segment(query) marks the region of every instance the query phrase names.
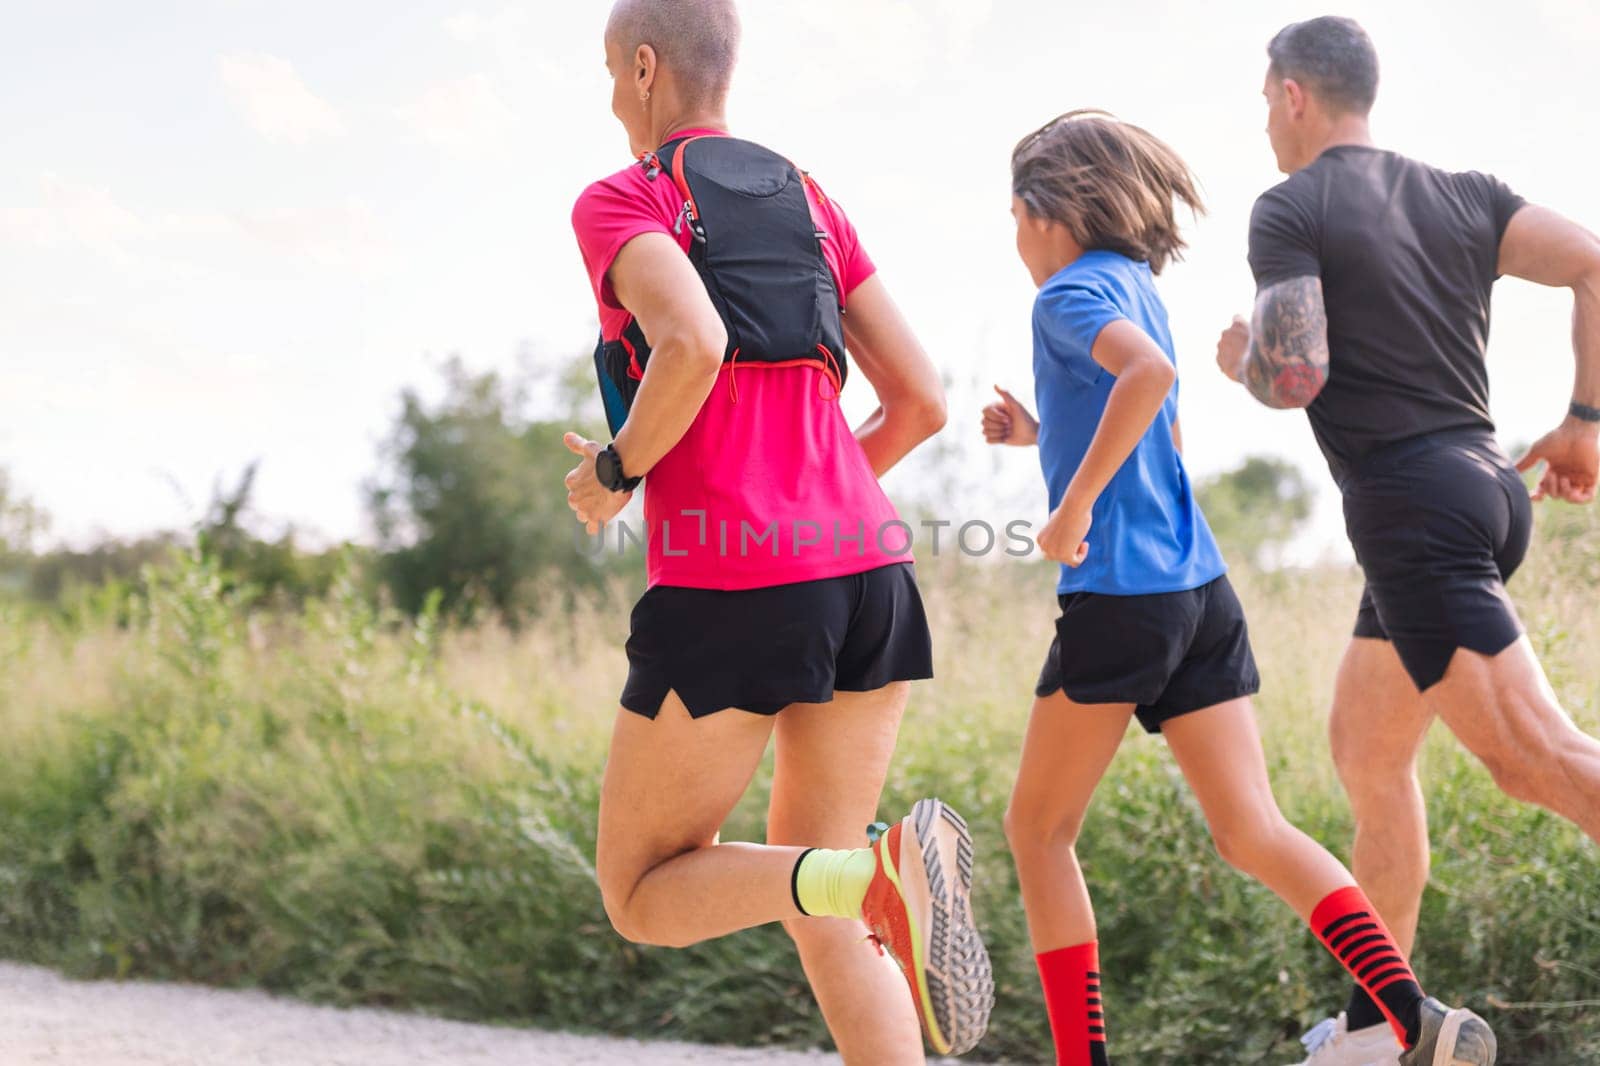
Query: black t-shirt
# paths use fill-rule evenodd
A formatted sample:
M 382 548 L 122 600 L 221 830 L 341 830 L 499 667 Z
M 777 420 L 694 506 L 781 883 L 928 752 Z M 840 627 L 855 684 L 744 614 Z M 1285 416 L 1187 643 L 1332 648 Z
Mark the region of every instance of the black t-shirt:
M 1525 203 L 1502 182 L 1486 174 L 1445 172 L 1391 152 L 1363 146 L 1335 146 L 1257 200 L 1251 219 L 1248 257 L 1259 287 L 1309 275 L 1321 277 L 1327 317 L 1330 363 L 1327 384 L 1308 409 L 1313 430 L 1337 481 L 1366 454 L 1383 445 L 1451 428 L 1479 426 L 1492 431 L 1485 360 L 1492 284 L 1496 280 L 1500 241 L 1511 216 Z

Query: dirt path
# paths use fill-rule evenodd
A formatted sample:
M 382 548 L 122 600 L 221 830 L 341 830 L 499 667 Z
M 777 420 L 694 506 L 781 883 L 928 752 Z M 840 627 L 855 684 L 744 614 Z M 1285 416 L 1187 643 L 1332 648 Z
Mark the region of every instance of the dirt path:
M 144 982 L 83 982 L 67 980 L 49 970 L 0 962 L 0 1064 L 7 1066 L 349 1066 L 733 1066 L 758 1063 L 789 1066 L 838 1064 L 837 1055 L 719 1048 L 496 1028 L 371 1009 L 345 1010 L 313 1006 L 256 993 Z

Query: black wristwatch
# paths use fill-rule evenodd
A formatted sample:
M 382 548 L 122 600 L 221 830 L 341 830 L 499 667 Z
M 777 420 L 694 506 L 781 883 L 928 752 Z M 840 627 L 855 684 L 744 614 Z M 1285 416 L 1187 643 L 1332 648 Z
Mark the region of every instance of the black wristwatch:
M 642 477 L 627 478 L 624 474 L 621 461 L 615 450 L 614 444 L 610 444 L 595 456 L 595 467 L 597 480 L 611 492 L 631 492 L 642 482 Z
M 1573 401 L 1569 408 L 1569 415 L 1582 421 L 1590 423 L 1600 423 L 1600 408 L 1586 405 Z

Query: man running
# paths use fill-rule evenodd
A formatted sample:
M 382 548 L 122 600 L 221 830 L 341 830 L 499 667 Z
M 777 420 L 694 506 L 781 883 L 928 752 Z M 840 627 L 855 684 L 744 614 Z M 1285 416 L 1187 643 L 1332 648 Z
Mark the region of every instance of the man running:
M 1558 703 L 1504 588 L 1529 544 L 1533 508 L 1519 472 L 1546 464 L 1532 498 L 1592 502 L 1600 459 L 1600 239 L 1550 210 L 1528 204 L 1497 179 L 1480 173 L 1448 173 L 1374 146 L 1367 121 L 1379 81 L 1377 55 L 1365 31 L 1350 18 L 1324 17 L 1288 26 L 1268 45 L 1268 134 L 1280 169 L 1291 176 L 1256 201 L 1248 254 L 1258 288 L 1252 323 L 1237 318 L 1218 340 L 1220 368 L 1270 408 L 1304 408 L 1343 496 L 1347 530 L 1367 583 L 1336 685 L 1330 725 L 1334 758 L 1357 820 L 1352 870 L 1404 951 L 1411 951 L 1429 865 L 1429 842 L 1415 759 L 1436 715 L 1483 762 L 1505 793 L 1565 816 L 1600 841 L 1600 743 L 1579 731 Z M 1567 416 L 1514 466 L 1499 449 L 1489 411 L 1485 358 L 1492 284 L 1502 274 L 1573 289 L 1576 382 Z M 1308 1033 L 1306 1066 L 1364 1066 L 1395 1062 L 1398 1050 L 1377 1006 L 1358 986 L 1345 1013 Z

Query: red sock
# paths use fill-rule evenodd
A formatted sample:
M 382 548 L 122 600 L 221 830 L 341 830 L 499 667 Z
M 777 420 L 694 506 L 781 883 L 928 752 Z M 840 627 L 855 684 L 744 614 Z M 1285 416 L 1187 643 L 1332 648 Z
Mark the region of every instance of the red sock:
M 1350 886 L 1333 892 L 1314 909 L 1310 924 L 1319 940 L 1334 954 L 1371 998 L 1405 1047 L 1411 1048 L 1417 1039 L 1423 993 L 1408 963 L 1370 901 L 1358 887 Z
M 1036 955 L 1036 962 L 1041 978 L 1052 1035 L 1056 1049 L 1058 1066 L 1107 1066 L 1104 1017 L 1101 1003 L 1100 980 L 1097 940 Z

